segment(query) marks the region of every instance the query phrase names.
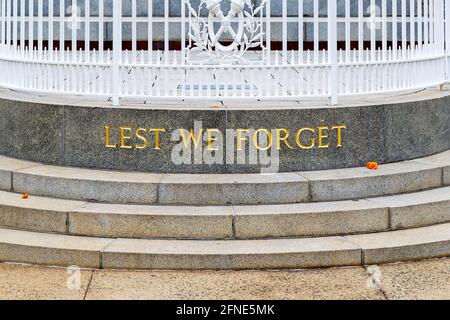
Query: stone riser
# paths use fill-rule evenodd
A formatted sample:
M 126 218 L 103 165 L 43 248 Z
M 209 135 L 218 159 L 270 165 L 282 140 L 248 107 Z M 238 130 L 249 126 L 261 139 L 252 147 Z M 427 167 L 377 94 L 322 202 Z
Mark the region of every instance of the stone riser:
M 271 175 L 253 174 L 226 174 L 222 175 L 198 174 L 160 174 L 95 170 L 52 166 L 8 158 L 0 156 L 0 189 L 56 198 L 116 203 L 174 205 L 230 205 L 281 204 L 347 200 L 398 194 L 418 191 L 450 185 L 450 150 L 433 156 L 415 160 L 383 165 L 376 171 L 360 168 L 290 173 L 280 173 Z
M 201 241 L 175 240 L 142 240 L 93 238 L 37 233 L 4 229 L 0 229 L 0 261 L 5 261 L 63 266 L 74 265 L 82 267 L 128 269 L 260 269 L 305 268 L 376 264 L 450 256 L 450 223 L 436 226 L 408 230 L 340 237 L 268 240 Z
M 450 187 L 415 193 L 354 201 L 345 201 L 284 205 L 234 206 L 220 207 L 160 206 L 125 205 L 90 203 L 32 196 L 26 200 L 22 200 L 19 194 L 0 191 L 0 226 L 11 228 L 43 232 L 100 237 L 194 239 L 242 239 L 265 238 L 312 237 L 355 234 L 414 228 L 450 222 Z

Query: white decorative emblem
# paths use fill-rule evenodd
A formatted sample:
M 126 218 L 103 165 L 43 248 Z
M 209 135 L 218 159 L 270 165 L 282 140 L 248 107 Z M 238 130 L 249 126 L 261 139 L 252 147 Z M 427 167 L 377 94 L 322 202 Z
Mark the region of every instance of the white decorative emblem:
M 193 8 L 189 0 L 185 0 L 189 10 L 191 18 L 189 23 L 190 27 L 189 37 L 192 43 L 192 48 L 189 49 L 190 53 L 198 53 L 197 57 L 206 57 L 207 61 L 211 63 L 234 63 L 244 61 L 249 62 L 244 59 L 244 54 L 251 48 L 263 47 L 263 38 L 264 34 L 261 21 L 262 12 L 266 4 L 266 0 L 262 0 L 260 5 L 256 9 L 251 0 L 228 0 L 230 3 L 230 9 L 227 15 L 222 11 L 221 5 L 224 0 L 201 0 L 197 10 Z M 202 9 L 206 9 L 209 13 L 207 18 L 201 16 Z M 214 30 L 216 25 L 220 25 L 218 30 Z

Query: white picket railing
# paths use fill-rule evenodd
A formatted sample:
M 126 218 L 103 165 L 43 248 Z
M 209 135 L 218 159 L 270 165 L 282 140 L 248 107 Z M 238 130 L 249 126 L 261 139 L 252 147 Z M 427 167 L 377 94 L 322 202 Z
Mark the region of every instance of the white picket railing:
M 327 98 L 335 105 L 339 96 L 372 94 L 422 88 L 442 84 L 448 81 L 448 49 L 446 44 L 450 43 L 450 24 L 445 22 L 450 15 L 450 0 L 197 0 L 0 0 L 0 87 L 33 92 L 110 97 L 116 106 L 120 99 L 257 99 L 294 100 Z

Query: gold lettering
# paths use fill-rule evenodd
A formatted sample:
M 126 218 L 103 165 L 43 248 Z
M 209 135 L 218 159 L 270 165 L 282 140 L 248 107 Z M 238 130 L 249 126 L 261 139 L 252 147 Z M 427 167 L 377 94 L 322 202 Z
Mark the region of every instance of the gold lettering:
M 315 134 L 315 129 L 313 128 L 303 128 L 299 130 L 296 135 L 296 142 L 298 146 L 302 149 L 310 149 L 314 148 L 315 144 L 315 138 L 310 138 L 310 144 L 308 145 L 303 145 L 301 139 L 301 134 L 304 132 L 310 132 L 314 134 Z
M 143 128 L 138 128 L 136 131 L 136 137 L 140 140 L 142 141 L 142 145 L 136 145 L 136 149 L 145 149 L 147 146 L 147 139 L 145 135 L 147 132 L 147 130 Z M 142 134 L 140 133 L 143 132 Z
M 120 148 L 123 149 L 132 149 L 132 147 L 133 146 L 125 144 L 132 138 L 130 136 L 126 136 L 125 133 L 126 130 L 130 135 L 132 129 L 128 127 L 120 127 L 121 135 L 121 143 Z
M 277 150 L 281 150 L 281 142 L 283 141 L 286 146 L 290 149 L 294 149 L 289 143 L 288 139 L 290 135 L 288 129 L 282 128 L 281 129 L 277 129 Z M 281 133 L 284 133 L 284 135 L 282 138 Z
M 332 130 L 337 130 L 337 147 L 339 148 L 343 146 L 342 143 L 342 131 L 343 129 L 347 129 L 347 126 L 345 125 L 342 125 L 338 126 L 334 126 L 333 125 Z
M 217 151 L 220 149 L 217 147 L 212 147 L 213 142 L 217 142 L 218 140 L 218 138 L 213 136 L 212 133 L 215 132 L 219 134 L 220 132 L 220 130 L 218 129 L 207 129 L 207 136 L 208 142 L 207 140 L 208 147 L 208 151 Z
M 318 127 L 318 148 L 329 148 L 329 127 Z M 325 139 L 327 143 L 325 145 L 324 141 Z
M 165 129 L 159 128 L 152 128 L 148 130 L 150 133 L 154 132 L 155 134 L 155 144 L 153 149 L 156 150 L 160 150 L 160 133 L 165 133 L 166 131 Z
M 253 137 L 253 141 L 255 146 L 258 150 L 266 151 L 266 150 L 270 149 L 273 143 L 273 138 L 270 130 L 261 128 L 261 129 L 256 130 Z M 261 132 L 265 132 L 269 140 L 266 147 L 261 147 L 259 143 L 259 133 Z
M 109 139 L 109 131 L 110 127 L 109 126 L 105 126 L 105 147 L 108 148 L 115 148 L 113 149 L 117 148 L 117 145 L 110 144 Z
M 250 130 L 248 129 L 237 129 L 237 151 L 241 151 L 243 150 L 242 146 L 242 142 L 248 141 L 248 136 L 242 137 L 242 133 L 246 133 L 248 134 Z
M 191 140 L 194 144 L 195 148 L 198 148 L 199 145 L 203 136 L 203 129 L 200 129 L 198 134 L 197 137 L 192 129 L 189 132 L 189 138 L 185 136 L 185 131 L 187 131 L 188 130 L 180 129 L 180 133 L 182 137 L 183 141 L 184 144 L 186 149 L 190 146 L 190 142 Z

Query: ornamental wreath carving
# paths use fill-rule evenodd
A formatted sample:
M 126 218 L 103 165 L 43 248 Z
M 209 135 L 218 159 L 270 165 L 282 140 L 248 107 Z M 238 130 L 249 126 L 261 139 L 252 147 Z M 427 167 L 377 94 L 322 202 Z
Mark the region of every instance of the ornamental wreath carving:
M 244 57 L 246 52 L 252 48 L 262 47 L 264 34 L 261 19 L 266 4 L 266 0 L 262 0 L 258 6 L 254 5 L 251 0 L 200 0 L 200 3 L 197 9 L 193 8 L 189 0 L 185 0 L 187 6 L 190 14 L 189 27 L 189 38 L 192 43 L 189 52 L 199 54 L 197 55 L 204 58 L 200 61 L 203 63 L 207 62 L 212 63 L 249 62 Z M 228 1 L 230 9 L 226 15 L 222 9 L 222 2 Z M 207 18 L 201 14 L 206 8 L 208 14 Z

